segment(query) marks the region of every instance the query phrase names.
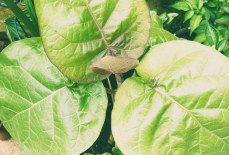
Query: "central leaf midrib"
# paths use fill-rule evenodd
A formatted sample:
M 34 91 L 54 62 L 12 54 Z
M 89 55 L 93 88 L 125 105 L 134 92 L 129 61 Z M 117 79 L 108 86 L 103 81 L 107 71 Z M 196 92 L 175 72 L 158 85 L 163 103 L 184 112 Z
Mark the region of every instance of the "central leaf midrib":
M 19 112 L 15 115 L 9 120 L 5 121 L 5 123 L 10 121 L 14 118 L 24 113 L 29 110 L 30 110 L 39 105 L 44 102 L 41 102 L 52 96 L 59 92 L 63 89 L 68 88 L 65 86 L 63 87 L 58 89 L 50 94 L 44 98 L 33 104 L 29 107 L 26 109 Z
M 102 39 L 105 44 L 107 49 L 111 49 L 112 48 L 109 44 L 105 36 L 104 32 L 98 22 L 95 16 L 92 11 L 92 10 L 89 5 L 87 1 L 88 0 L 84 0 L 84 2 L 91 16 L 99 31 L 102 37 Z
M 182 109 L 186 112 L 197 122 L 198 126 L 199 126 L 206 129 L 206 130 L 210 131 L 210 133 L 214 134 L 216 136 L 220 139 L 226 144 L 227 144 L 224 140 L 224 139 L 219 136 L 204 126 L 200 123 L 198 119 L 194 116 L 193 115 L 190 110 L 185 107 L 181 104 L 171 97 L 170 96 L 168 93 L 161 89 L 157 87 L 153 89 L 158 93 L 162 95 L 173 103 L 180 107 Z

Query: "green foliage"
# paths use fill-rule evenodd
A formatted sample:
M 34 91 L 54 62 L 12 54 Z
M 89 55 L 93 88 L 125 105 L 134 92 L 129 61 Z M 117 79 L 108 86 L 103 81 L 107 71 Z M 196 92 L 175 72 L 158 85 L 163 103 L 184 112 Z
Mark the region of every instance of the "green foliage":
M 160 17 L 156 15 L 156 13 L 155 12 L 151 12 L 151 29 L 150 38 L 148 42 L 148 45 L 151 46 L 155 45 L 169 41 L 173 40 L 177 40 L 180 38 L 178 38 L 174 35 L 167 31 L 163 28 L 163 21 L 164 17 L 160 16 Z M 165 23 L 168 20 L 164 20 Z
M 228 0 L 211 0 L 206 1 L 200 0 L 184 0 L 176 2 L 175 3 L 171 5 L 171 7 L 177 10 L 182 10 L 182 12 L 180 12 L 180 16 L 183 16 L 184 23 L 185 22 L 189 21 L 190 30 L 190 34 L 194 33 L 194 40 L 204 44 L 214 46 L 218 50 L 220 45 L 220 52 L 224 53 L 224 55 L 228 56 L 228 47 L 229 45 L 227 40 L 228 40 L 229 33 L 228 35 L 229 27 L 229 14 L 228 16 L 229 10 L 229 5 Z
M 228 80 L 229 66 L 229 62 L 227 58 L 212 48 L 190 41 L 173 41 L 161 44 L 155 46 L 145 55 L 140 64 L 136 69 L 137 72 L 140 77 L 132 77 L 126 80 L 118 90 L 112 115 L 112 130 L 116 144 L 126 155 L 169 154 L 200 154 L 224 154 L 229 151 L 228 125 L 229 114 L 228 109 L 229 97 L 229 84 Z
M 146 6 L 145 0 L 88 0 L 25 0 L 15 4 L 12 0 L 4 0 L 15 15 L 1 19 L 0 23 L 6 28 L 6 32 L 0 33 L 0 42 L 8 37 L 12 43 L 0 53 L 0 120 L 15 141 L 19 144 L 21 153 L 26 155 L 37 154 L 74 155 L 78 154 L 87 155 L 116 155 L 181 154 L 224 154 L 229 152 L 228 123 L 229 116 L 228 109 L 228 97 L 229 84 L 228 79 L 229 65 L 228 58 L 224 57 L 229 55 L 228 36 L 228 0 L 213 0 L 209 1 L 197 0 L 147 0 L 150 10 Z M 1 135 L 3 129 L 0 121 L 0 153 L 2 148 Z M 23 39 L 29 37 L 41 35 L 41 38 L 35 38 Z M 12 144 L 19 150 L 13 141 Z M 39 35 L 38 24 L 41 33 Z M 187 40 L 193 40 L 199 43 Z
M 145 0 L 130 0 L 126 1 L 108 0 L 101 2 L 98 0 L 94 1 L 96 7 L 86 1 L 72 2 L 71 7 L 75 8 L 74 13 L 69 7 L 69 5 L 61 1 L 56 4 L 51 0 L 43 2 L 42 0 L 35 0 L 35 4 L 42 38 L 45 50 L 51 62 L 59 68 L 62 73 L 70 79 L 77 82 L 82 83 L 97 81 L 104 79 L 112 73 L 121 73 L 119 66 L 127 66 L 126 59 L 135 61 L 143 52 L 149 36 L 150 22 L 149 12 Z M 127 68 L 127 70 L 131 69 L 135 63 Z M 105 56 L 113 56 L 112 58 Z M 121 59 L 124 57 L 123 62 Z
M 1 7 L 0 5 L 0 10 L 12 10 L 12 12 L 16 13 L 12 16 L 6 16 L 6 18 L 3 18 L 1 22 L 0 23 L 0 29 L 2 25 L 3 27 L 4 25 L 5 32 L 5 34 L 3 29 L 1 30 L 0 30 L 2 34 L 0 39 L 5 40 L 6 40 L 4 36 L 5 35 L 7 36 L 10 42 L 11 42 L 29 37 L 39 36 L 39 33 L 37 20 L 35 11 L 34 6 L 31 0 L 26 0 L 25 3 L 18 3 L 17 5 L 12 2 L 12 0 L 11 0 L 7 2 L 9 9 L 6 7 Z
M 83 85 L 70 83 L 48 59 L 43 49 L 40 38 L 32 38 L 15 42 L 3 50 L 0 56 L 0 75 L 1 79 L 0 86 L 0 119 L 14 140 L 19 143 L 21 150 L 24 154 L 78 154 L 83 152 L 91 146 L 99 136 L 105 119 L 107 104 L 107 96 L 104 88 L 101 82 Z
M 39 36 L 39 33 L 37 25 L 36 26 L 35 22 L 33 18 L 30 18 L 15 4 L 13 0 L 3 0 L 7 6 L 8 7 L 10 8 L 13 13 L 14 13 L 17 18 L 19 18 L 26 28 L 29 30 L 30 36 L 35 37 L 35 36 Z M 34 10 L 30 9 L 32 8 L 32 5 L 29 5 L 27 2 L 26 6 L 29 7 L 28 9 L 31 16 L 32 17 L 32 13 L 35 14 Z

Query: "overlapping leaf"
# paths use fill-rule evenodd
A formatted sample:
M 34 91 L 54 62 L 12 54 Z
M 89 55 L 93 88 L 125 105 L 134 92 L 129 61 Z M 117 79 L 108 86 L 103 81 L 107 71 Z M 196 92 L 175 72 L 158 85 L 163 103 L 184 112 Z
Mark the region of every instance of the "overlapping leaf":
M 92 65 L 106 55 L 122 57 L 128 57 L 136 59 L 143 53 L 145 44 L 146 44 L 149 36 L 150 22 L 150 17 L 148 8 L 146 4 L 145 0 L 79 0 L 75 1 L 69 0 L 62 1 L 56 0 L 35 0 L 35 4 L 42 38 L 45 50 L 52 63 L 58 67 L 60 71 L 70 79 L 82 83 L 101 80 L 108 76 L 110 74 L 102 75 L 92 72 Z M 112 68 L 116 61 L 113 61 L 109 67 L 105 66 L 104 72 L 116 73 L 116 69 Z M 127 62 L 123 61 L 124 66 Z M 130 70 L 133 66 L 129 66 Z M 108 70 L 105 68 L 111 68 Z
M 47 58 L 42 46 L 40 38 L 35 38 L 31 39 L 27 39 L 15 42 L 5 49 L 3 51 L 0 55 L 0 119 L 8 131 L 16 142 L 19 143 L 21 149 L 24 154 L 54 154 L 59 155 L 66 154 L 73 155 L 78 154 L 84 151 L 92 145 L 99 135 L 105 118 L 107 103 L 106 93 L 102 83 L 96 83 L 81 85 L 77 84 L 73 86 L 72 85 Z
M 171 154 L 227 154 L 229 151 L 229 113 L 228 109 L 229 103 L 229 59 L 224 56 L 212 48 L 194 42 L 186 41 L 173 41 L 155 46 L 146 55 L 142 60 L 136 72 L 142 77 L 133 77 L 125 81 L 117 93 L 112 116 L 112 126 L 113 134 L 117 145 L 126 155 Z

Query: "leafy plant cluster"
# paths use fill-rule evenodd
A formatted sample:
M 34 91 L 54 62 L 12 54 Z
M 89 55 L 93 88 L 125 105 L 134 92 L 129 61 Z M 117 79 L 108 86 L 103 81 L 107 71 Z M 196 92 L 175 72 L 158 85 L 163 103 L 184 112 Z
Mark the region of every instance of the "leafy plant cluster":
M 213 46 L 225 55 L 228 56 L 228 38 L 229 34 L 228 33 L 229 17 L 228 13 L 229 4 L 228 0 L 192 0 L 166 1 L 157 1 L 157 2 L 149 0 L 152 9 L 157 12 L 164 23 L 165 28 L 175 34 L 176 36 L 199 42 L 209 46 Z M 155 3 L 158 5 L 155 8 Z
M 1 33 L 0 39 L 4 40 L 8 39 L 10 43 L 0 54 L 0 119 L 2 123 L 0 127 L 0 154 L 5 154 L 16 150 L 16 153 L 45 155 L 50 154 L 58 155 L 63 154 L 72 155 L 79 154 L 88 155 L 92 154 L 115 155 L 182 154 L 225 154 L 229 151 L 228 126 L 229 113 L 228 109 L 229 71 L 228 46 L 228 2 L 224 0 L 203 1 L 199 0 L 160 1 L 156 0 L 79 0 L 75 1 L 69 0 L 64 1 L 54 0 L 28 0 L 22 1 L 4 0 L 0 2 L 6 9 L 10 9 L 14 15 L 0 21 L 5 28 L 5 32 Z M 11 137 L 13 141 L 6 141 Z

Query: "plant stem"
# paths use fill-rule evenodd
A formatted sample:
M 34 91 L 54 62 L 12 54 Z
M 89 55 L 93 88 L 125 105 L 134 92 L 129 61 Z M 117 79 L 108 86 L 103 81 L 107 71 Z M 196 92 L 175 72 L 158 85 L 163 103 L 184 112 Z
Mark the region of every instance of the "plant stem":
M 109 77 L 107 79 L 110 91 L 111 90 L 113 90 L 112 87 Z M 114 102 L 114 94 L 110 94 L 112 99 L 113 104 Z

